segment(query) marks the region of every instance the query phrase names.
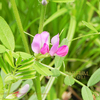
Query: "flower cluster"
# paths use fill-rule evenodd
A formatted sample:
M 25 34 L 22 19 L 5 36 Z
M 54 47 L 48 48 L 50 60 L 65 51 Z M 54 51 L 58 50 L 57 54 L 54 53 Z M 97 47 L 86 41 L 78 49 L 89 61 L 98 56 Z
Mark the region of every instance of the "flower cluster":
M 50 37 L 48 32 L 45 31 L 40 34 L 36 34 L 34 37 L 33 41 L 31 45 L 33 52 L 37 53 L 38 55 L 40 53 L 44 55 L 44 54 L 48 53 L 52 56 L 57 55 L 61 57 L 66 56 L 68 52 L 68 46 L 66 45 L 62 45 L 64 46 L 59 47 L 59 34 L 55 35 L 51 40 L 51 42 L 52 46 L 50 50 L 49 49 L 49 42 L 50 38 L 49 40 Z

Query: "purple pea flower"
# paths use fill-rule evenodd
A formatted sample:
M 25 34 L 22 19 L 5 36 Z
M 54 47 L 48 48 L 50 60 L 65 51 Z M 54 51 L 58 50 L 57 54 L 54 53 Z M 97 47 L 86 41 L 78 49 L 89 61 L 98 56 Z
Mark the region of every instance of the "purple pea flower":
M 38 54 L 39 53 L 44 54 L 49 53 L 49 33 L 45 31 L 40 34 L 36 34 L 34 37 L 33 41 L 31 45 L 33 52 L 37 53 Z
M 45 31 L 40 34 L 36 34 L 31 45 L 33 52 L 37 53 L 38 54 L 39 53 L 44 54 L 48 53 L 52 56 L 57 55 L 61 57 L 66 56 L 68 52 L 68 46 L 66 45 L 62 45 L 64 46 L 59 47 L 59 34 L 55 35 L 51 40 L 51 44 L 53 45 L 50 50 L 49 52 L 49 33 Z
M 6 97 L 7 100 L 9 99 L 10 100 L 17 100 L 17 98 L 19 98 L 28 92 L 29 88 L 29 84 L 24 85 L 19 91 L 18 91 L 11 94 Z
M 17 96 L 18 98 L 22 96 L 27 93 L 27 92 L 29 89 L 29 84 L 27 84 L 18 91 L 13 94 L 16 94 L 16 98 Z
M 49 52 L 51 56 L 53 56 L 57 54 L 58 56 L 62 57 L 67 55 L 68 51 L 68 46 L 66 45 L 64 45 L 60 47 L 58 47 L 59 45 L 59 34 L 58 34 L 51 39 L 51 42 L 53 46 L 51 47 L 50 52 Z

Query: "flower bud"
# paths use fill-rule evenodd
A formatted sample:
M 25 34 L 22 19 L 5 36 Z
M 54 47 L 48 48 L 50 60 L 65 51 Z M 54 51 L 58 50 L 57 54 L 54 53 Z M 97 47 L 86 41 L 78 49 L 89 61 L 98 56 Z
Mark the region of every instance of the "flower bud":
M 7 96 L 6 99 L 16 100 L 16 96 L 13 94 L 11 94 Z
M 59 47 L 56 53 L 58 56 L 62 57 L 67 55 L 68 51 L 68 46 L 66 45 L 62 45 L 64 46 Z
M 45 5 L 47 4 L 47 1 L 46 0 L 42 0 L 42 4 Z
M 18 91 L 16 96 L 19 98 L 20 97 L 27 93 L 29 89 L 29 84 L 24 85 L 19 91 Z

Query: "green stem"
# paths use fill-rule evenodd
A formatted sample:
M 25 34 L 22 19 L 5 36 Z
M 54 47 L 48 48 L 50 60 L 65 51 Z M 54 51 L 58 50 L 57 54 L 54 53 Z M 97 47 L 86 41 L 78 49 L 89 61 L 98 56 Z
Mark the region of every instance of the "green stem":
M 28 45 L 27 40 L 25 36 L 24 32 L 20 18 L 16 5 L 15 0 L 10 0 L 12 5 L 12 7 L 15 17 L 17 24 L 17 25 L 19 29 L 19 31 L 21 35 L 24 46 L 26 52 L 29 53 L 30 53 Z
M 40 80 L 40 76 L 38 72 L 36 74 L 37 77 L 33 80 L 35 87 L 37 95 L 38 100 L 42 100 L 41 93 L 41 87 Z
M 40 77 L 39 73 L 36 73 L 36 77 L 37 75 L 36 79 L 33 80 L 35 87 L 37 95 L 38 100 L 42 100 L 41 91 L 40 78 Z M 45 16 L 46 6 L 47 5 L 42 5 L 41 15 L 40 20 L 38 33 L 41 34 L 39 33 L 43 32 L 43 25 Z
M 100 32 L 98 33 L 96 33 L 85 35 L 80 36 L 69 41 L 67 42 L 72 42 L 73 41 L 81 38 L 90 36 L 99 35 L 100 33 Z
M 12 83 L 10 83 L 9 86 L 7 95 L 9 95 Z
M 62 89 L 64 78 L 63 74 L 62 76 L 61 74 L 58 78 L 57 84 L 58 82 L 57 87 L 57 97 L 60 98 L 61 98 L 61 96 L 62 90 L 61 92 Z M 64 74 L 65 70 L 65 66 L 61 66 L 60 71 L 62 71 Z
M 85 86 L 83 83 L 74 78 L 75 82 L 81 85 L 81 86 Z
M 76 20 L 74 16 L 71 16 L 70 24 L 69 28 L 68 35 L 67 34 L 68 42 L 69 40 L 70 42 L 68 44 L 69 49 L 71 44 L 71 43 L 75 33 L 76 24 Z
M 47 85 L 46 85 L 44 93 L 46 95 L 43 95 L 42 100 L 47 100 L 45 99 L 51 88 L 53 83 L 56 78 L 55 77 L 51 77 L 49 80 Z
M 45 15 L 46 9 L 46 5 L 42 5 L 41 15 L 40 20 L 38 33 L 41 33 L 43 30 L 43 26 Z

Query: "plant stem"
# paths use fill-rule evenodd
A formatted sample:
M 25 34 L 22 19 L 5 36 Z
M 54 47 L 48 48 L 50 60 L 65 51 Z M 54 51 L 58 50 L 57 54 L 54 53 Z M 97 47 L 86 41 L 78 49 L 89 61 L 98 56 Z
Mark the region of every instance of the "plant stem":
M 76 25 L 76 20 L 74 16 L 71 16 L 70 24 L 69 28 L 68 35 L 67 34 L 68 41 L 71 41 L 73 39 L 75 31 Z M 69 49 L 70 48 L 71 42 L 69 42 L 68 45 Z
M 9 86 L 7 95 L 9 95 L 12 83 L 10 83 Z
M 63 84 L 64 76 L 62 75 L 61 74 L 58 78 L 57 84 L 58 82 L 57 87 L 57 97 L 60 98 L 61 98 L 61 92 Z M 60 71 L 62 71 L 64 74 L 65 70 L 64 66 L 61 66 Z
M 85 35 L 80 36 L 69 41 L 67 42 L 71 42 L 78 39 L 85 37 L 96 35 L 100 34 L 100 32 L 98 33 L 96 33 Z
M 27 40 L 25 36 L 24 32 L 20 18 L 16 5 L 15 0 L 10 0 L 12 5 L 12 7 L 15 17 L 17 24 L 17 25 L 19 29 L 19 31 L 21 35 L 24 46 L 26 52 L 29 53 L 30 53 L 28 45 Z
M 41 15 L 40 20 L 38 33 L 40 34 L 43 30 L 43 26 L 45 15 L 46 9 L 46 5 L 42 5 Z
M 36 79 L 33 80 L 35 87 L 37 95 L 38 100 L 42 100 L 41 94 L 41 90 L 40 77 L 39 73 L 37 71 L 36 76 L 37 76 Z M 43 25 L 45 16 L 46 6 L 47 5 L 42 5 L 41 15 L 40 20 L 38 33 L 40 34 L 43 30 Z
M 42 100 L 46 100 L 45 99 L 50 90 L 55 79 L 55 77 L 51 77 L 49 80 L 47 85 L 46 85 L 44 93 L 46 95 L 43 95 Z
M 40 80 L 40 76 L 38 72 L 36 74 L 37 77 L 33 80 L 35 87 L 37 95 L 38 100 L 42 100 L 41 93 L 41 89 Z

